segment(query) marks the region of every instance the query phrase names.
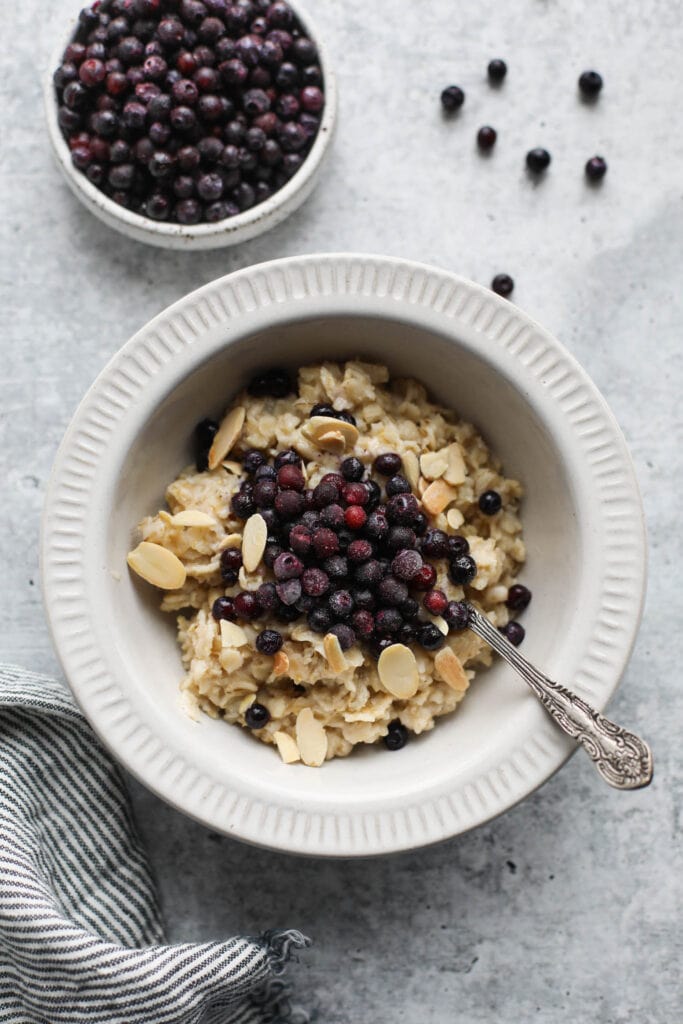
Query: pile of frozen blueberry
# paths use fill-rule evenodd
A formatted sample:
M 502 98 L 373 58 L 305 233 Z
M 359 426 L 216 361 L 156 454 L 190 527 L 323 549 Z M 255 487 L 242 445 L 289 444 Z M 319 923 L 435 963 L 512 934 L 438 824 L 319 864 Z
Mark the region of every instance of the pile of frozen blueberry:
M 115 202 L 143 216 L 187 225 L 224 220 L 267 199 L 293 176 L 301 166 L 317 134 L 324 105 L 323 81 L 315 42 L 307 36 L 289 4 L 281 0 L 98 0 L 80 13 L 76 33 L 54 75 L 58 104 L 58 119 L 75 167 Z
M 326 473 L 314 488 L 307 488 L 300 455 L 291 449 L 278 452 L 272 463 L 258 450 L 247 451 L 243 458 L 244 478 L 231 503 L 232 513 L 242 521 L 259 512 L 269 529 L 263 562 L 272 570 L 275 582 L 264 583 L 255 591 L 217 598 L 212 611 L 216 620 L 256 620 L 262 615 L 287 624 L 303 617 L 314 632 L 335 634 L 343 651 L 362 641 L 377 658 L 391 643 L 416 644 L 431 652 L 441 647 L 446 639 L 440 629 L 420 613 L 441 617 L 451 630 L 463 630 L 468 623 L 468 609 L 463 601 L 449 601 L 444 592 L 436 588 L 437 574 L 433 560 L 446 560 L 450 581 L 459 586 L 470 584 L 478 571 L 466 538 L 433 528 L 404 475 L 400 455 L 390 452 L 380 454 L 373 463 L 371 476 L 361 460 L 353 456 L 342 459 L 338 472 Z M 222 579 L 227 588 L 236 585 L 243 557 L 238 549 L 228 549 L 221 556 Z M 199 470 L 206 467 L 206 454 L 218 424 L 206 420 L 199 424 L 195 435 Z M 283 644 L 281 633 L 269 627 L 257 635 L 256 646 L 264 654 L 275 654 Z M 491 489 L 479 495 L 479 509 L 491 516 L 502 510 L 501 495 Z M 531 592 L 520 584 L 510 588 L 508 606 L 521 611 L 531 600 Z M 310 415 L 354 420 L 350 414 L 319 403 L 311 408 Z M 260 395 L 270 379 L 277 395 L 282 395 L 283 374 L 278 370 L 269 378 L 261 378 L 255 387 Z M 511 642 L 518 645 L 524 637 L 524 627 L 512 620 L 503 630 Z
M 602 76 L 594 70 L 583 71 L 578 80 L 578 89 L 583 99 L 589 103 L 597 100 L 603 86 Z M 532 176 L 539 179 L 551 164 L 551 155 L 548 150 L 542 147 L 537 147 L 528 151 L 525 159 L 526 167 Z M 449 115 L 457 112 L 465 103 L 465 92 L 457 85 L 446 86 L 441 93 L 441 102 L 444 112 Z M 587 160 L 584 167 L 585 174 L 589 181 L 595 183 L 601 181 L 607 170 L 607 164 L 604 158 L 596 155 Z M 497 130 L 486 124 L 477 131 L 477 145 L 482 153 L 491 152 L 497 140 Z M 487 67 L 487 73 L 490 84 L 495 87 L 502 85 L 507 73 L 507 63 L 501 59 L 495 59 L 490 61 Z M 503 273 L 495 275 L 491 284 L 492 290 L 503 297 L 509 297 L 514 287 L 514 280 L 507 274 Z

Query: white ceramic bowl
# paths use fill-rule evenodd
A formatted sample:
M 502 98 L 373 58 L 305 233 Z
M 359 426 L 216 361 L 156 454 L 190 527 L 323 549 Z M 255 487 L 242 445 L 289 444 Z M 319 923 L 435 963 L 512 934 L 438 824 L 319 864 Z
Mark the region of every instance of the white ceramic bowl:
M 335 131 L 337 115 L 337 89 L 326 46 L 308 14 L 297 1 L 291 4 L 302 24 L 318 46 L 319 60 L 324 77 L 326 101 L 318 134 L 311 149 L 298 172 L 266 201 L 224 221 L 187 226 L 174 223 L 159 222 L 124 209 L 109 198 L 88 180 L 84 174 L 73 166 L 69 148 L 63 136 L 57 120 L 58 109 L 52 76 L 68 43 L 72 40 L 76 23 L 72 22 L 67 33 L 55 49 L 44 78 L 43 95 L 49 138 L 59 167 L 72 191 L 88 210 L 109 226 L 136 240 L 167 249 L 202 250 L 231 246 L 249 240 L 281 223 L 305 201 L 317 183 Z
M 574 750 L 504 663 L 482 671 L 460 709 L 397 753 L 367 747 L 316 770 L 283 765 L 275 753 L 240 729 L 204 716 L 194 723 L 180 710 L 178 692 L 182 671 L 172 618 L 158 612 L 158 594 L 128 573 L 125 559 L 139 518 L 162 507 L 165 486 L 190 459 L 189 439 L 196 420 L 219 414 L 256 369 L 357 355 L 386 362 L 394 374 L 418 376 L 439 400 L 475 423 L 527 491 L 522 512 L 529 558 L 523 574 L 535 597 L 525 616 L 525 654 L 551 676 L 569 684 L 600 709 L 616 689 L 636 634 L 644 588 L 645 548 L 641 505 L 629 455 L 613 416 L 587 375 L 561 345 L 513 304 L 452 274 L 402 260 L 358 255 L 320 255 L 285 259 L 253 267 L 218 280 L 178 301 L 135 335 L 110 362 L 82 401 L 58 453 L 47 497 L 42 540 L 43 592 L 56 648 L 77 701 L 107 746 L 135 776 L 172 805 L 223 833 L 267 846 L 314 855 L 365 855 L 415 847 L 464 832 L 505 810 L 543 783 Z

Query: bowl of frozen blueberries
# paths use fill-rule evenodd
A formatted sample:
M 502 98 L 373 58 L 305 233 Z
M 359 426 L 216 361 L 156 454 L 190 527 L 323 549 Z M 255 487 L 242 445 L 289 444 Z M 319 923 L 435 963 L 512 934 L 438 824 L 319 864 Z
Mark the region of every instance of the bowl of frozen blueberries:
M 275 848 L 314 855 L 369 855 L 434 843 L 481 824 L 530 794 L 562 765 L 574 748 L 514 673 L 466 625 L 472 604 L 540 669 L 602 710 L 618 686 L 638 627 L 646 573 L 642 507 L 628 451 L 612 414 L 588 376 L 557 340 L 506 299 L 443 270 L 384 256 L 326 254 L 286 258 L 234 272 L 181 299 L 140 330 L 108 364 L 77 410 L 54 463 L 43 522 L 42 575 L 47 614 L 57 651 L 75 697 L 104 743 L 134 775 L 171 804 L 221 833 Z
M 98 0 L 82 10 L 55 50 L 45 81 L 44 95 L 48 132 L 57 162 L 71 189 L 84 205 L 106 224 L 137 240 L 165 248 L 206 249 L 238 244 L 278 224 L 302 204 L 317 182 L 333 136 L 336 117 L 336 86 L 325 47 L 307 14 L 284 0 Z

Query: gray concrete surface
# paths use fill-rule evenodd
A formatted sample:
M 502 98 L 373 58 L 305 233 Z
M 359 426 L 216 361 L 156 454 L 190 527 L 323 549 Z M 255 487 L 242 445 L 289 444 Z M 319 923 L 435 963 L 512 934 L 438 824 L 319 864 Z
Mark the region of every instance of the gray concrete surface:
M 302 211 L 273 232 L 236 250 L 199 255 L 171 255 L 119 238 L 87 214 L 70 195 L 51 161 L 44 130 L 39 81 L 55 37 L 75 3 L 27 1 L 3 7 L 5 69 L 0 81 L 1 306 L 0 421 L 2 461 L 2 658 L 57 672 L 39 597 L 37 556 L 40 507 L 55 448 L 81 395 L 110 355 L 142 324 L 176 297 L 228 271 L 272 257 L 318 250 L 361 250 L 403 255 L 449 267 L 484 283 L 503 269 L 516 278 L 515 300 L 565 341 L 607 396 L 630 442 L 643 490 L 651 544 L 649 596 L 639 642 L 612 710 L 619 720 L 637 725 L 653 741 L 658 773 L 650 791 L 622 795 L 606 789 L 584 757 L 576 757 L 536 795 L 490 826 L 434 849 L 373 862 L 317 863 L 250 849 L 211 834 L 133 785 L 134 802 L 158 874 L 171 938 L 189 940 L 281 925 L 300 926 L 315 942 L 292 976 L 320 1022 L 515 1024 L 597 1020 L 604 1024 L 671 1024 L 682 1017 L 679 965 L 681 960 L 680 750 L 681 494 L 681 375 L 683 198 L 679 120 L 683 34 L 679 8 L 667 0 L 574 1 L 520 0 L 471 4 L 318 0 L 316 14 L 339 70 L 341 122 L 334 158 L 320 187 Z M 579 102 L 574 84 L 580 71 L 593 65 L 606 76 L 604 95 L 593 108 Z M 534 186 L 522 171 L 525 150 L 545 143 L 554 156 L 546 181 Z M 439 115 L 438 93 L 453 80 L 467 89 L 461 116 L 446 124 Z M 607 157 L 610 172 L 597 190 L 583 183 L 582 164 L 597 151 Z M 505 87 L 493 91 L 483 77 L 488 58 L 500 55 L 510 63 Z M 477 155 L 473 137 L 483 122 L 500 130 L 495 152 L 486 160 Z

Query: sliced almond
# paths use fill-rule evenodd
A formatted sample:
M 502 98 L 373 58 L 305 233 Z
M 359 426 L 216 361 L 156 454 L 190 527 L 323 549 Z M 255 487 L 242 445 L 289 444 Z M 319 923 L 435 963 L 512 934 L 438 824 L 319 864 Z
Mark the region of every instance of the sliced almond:
M 324 442 L 324 438 L 334 435 L 340 434 L 344 443 L 345 448 L 352 448 L 358 440 L 359 436 L 358 430 L 353 424 L 340 420 L 336 420 L 329 417 L 315 416 L 310 418 L 304 429 L 306 436 L 319 446 L 329 450 L 333 450 L 324 446 L 331 441 Z
M 415 453 L 408 451 L 402 457 L 403 468 L 406 478 L 410 484 L 413 491 L 417 490 L 420 474 L 420 470 L 419 461 Z
M 237 648 L 246 645 L 248 641 L 247 635 L 242 628 L 237 624 L 221 618 L 220 623 L 221 642 L 223 647 L 228 648 Z
M 417 663 L 413 652 L 403 644 L 393 644 L 381 653 L 378 662 L 378 674 L 384 688 L 397 699 L 408 699 L 414 696 L 417 691 L 419 680 Z
M 282 760 L 286 764 L 290 764 L 301 760 L 301 756 L 295 740 L 288 734 L 281 731 L 276 731 L 273 736 Z
M 461 511 L 456 508 L 448 510 L 446 518 L 448 526 L 453 529 L 457 529 L 464 524 L 464 517 Z
M 434 664 L 436 670 L 443 680 L 453 689 L 458 692 L 463 692 L 467 690 L 469 686 L 469 681 L 462 665 L 458 657 L 450 647 L 444 647 L 435 655 Z
M 223 467 L 229 472 L 233 475 L 241 476 L 243 473 L 243 468 L 242 464 L 236 461 L 232 460 L 227 460 L 222 462 Z
M 324 652 L 329 665 L 333 672 L 338 673 L 344 671 L 347 667 L 347 663 L 341 648 L 338 638 L 335 634 L 329 633 L 324 636 L 323 643 Z
M 444 478 L 447 483 L 456 486 L 461 484 L 465 481 L 466 475 L 466 470 L 464 457 L 462 449 L 458 442 L 454 442 L 447 448 L 448 462 L 448 466 L 444 474 Z
M 216 525 L 216 520 L 211 516 L 204 512 L 194 509 L 187 509 L 179 512 L 171 517 L 171 524 L 175 526 L 186 527 L 210 527 Z
M 439 479 L 429 484 L 422 496 L 422 500 L 425 507 L 430 514 L 435 515 L 443 511 L 457 496 L 457 491 L 443 480 Z
M 447 636 L 449 632 L 449 628 L 445 620 L 441 616 L 429 615 L 427 617 L 432 624 L 436 626 L 443 635 Z
M 307 766 L 320 766 L 324 762 L 327 752 L 328 744 L 327 737 L 324 727 L 314 716 L 311 708 L 304 708 L 299 712 L 296 722 L 296 739 L 301 758 Z
M 143 541 L 132 551 L 127 555 L 127 562 L 130 568 L 138 575 L 151 584 L 163 590 L 173 590 L 182 587 L 186 580 L 187 573 L 184 565 L 177 556 L 162 546 L 151 542 Z
M 426 490 L 429 485 L 429 483 L 421 474 L 418 480 L 417 488 L 418 494 L 422 497 Z
M 266 521 L 260 514 L 256 513 L 248 518 L 245 525 L 243 534 L 242 555 L 244 568 L 249 572 L 254 572 L 260 562 L 265 550 L 268 532 Z
M 238 406 L 228 412 L 222 421 L 212 443 L 208 457 L 208 466 L 210 470 L 215 469 L 226 457 L 231 450 L 238 438 L 244 423 L 246 412 L 244 407 Z
M 273 676 L 281 676 L 286 674 L 289 669 L 289 658 L 286 652 L 280 649 L 275 655 L 273 661 Z
M 218 550 L 220 551 L 228 549 L 240 548 L 242 544 L 242 535 L 239 533 L 232 533 L 225 536 L 219 545 Z
M 222 648 L 219 658 L 220 663 L 223 669 L 229 674 L 241 668 L 244 660 L 242 655 L 237 649 L 230 647 Z
M 444 451 L 424 453 L 420 458 L 420 468 L 423 476 L 430 481 L 436 480 L 444 474 L 448 468 L 448 458 Z
M 158 514 L 158 518 L 162 520 L 165 524 L 171 525 L 173 520 L 173 516 L 169 512 L 165 510 L 160 510 Z
M 315 444 L 321 449 L 336 455 L 340 455 L 344 453 L 346 449 L 346 444 L 342 433 L 335 430 L 329 430 L 315 437 Z
M 255 699 L 255 694 L 247 694 L 241 701 L 238 709 L 240 714 L 244 714 L 249 707 L 254 703 Z

